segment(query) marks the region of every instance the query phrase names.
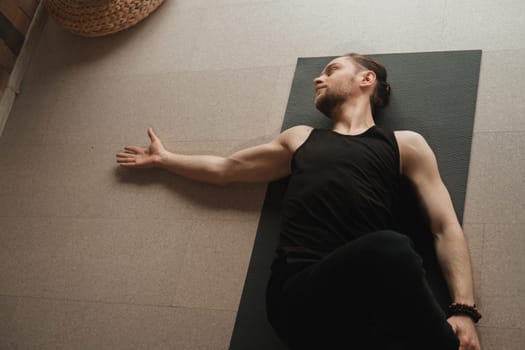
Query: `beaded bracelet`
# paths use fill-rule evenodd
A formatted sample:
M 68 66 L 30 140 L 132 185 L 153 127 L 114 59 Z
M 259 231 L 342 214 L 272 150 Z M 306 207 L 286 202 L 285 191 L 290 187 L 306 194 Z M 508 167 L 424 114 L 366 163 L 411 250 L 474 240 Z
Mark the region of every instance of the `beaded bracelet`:
M 482 316 L 478 310 L 476 309 L 476 305 L 470 305 L 458 303 L 453 303 L 448 306 L 451 315 L 459 314 L 463 314 L 468 316 L 472 318 L 475 324 L 476 323 L 477 323 Z

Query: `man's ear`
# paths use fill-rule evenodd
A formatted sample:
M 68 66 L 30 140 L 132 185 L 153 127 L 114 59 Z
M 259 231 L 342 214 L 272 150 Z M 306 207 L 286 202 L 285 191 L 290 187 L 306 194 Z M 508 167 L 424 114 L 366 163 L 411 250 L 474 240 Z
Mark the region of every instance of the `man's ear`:
M 361 86 L 368 86 L 373 85 L 376 80 L 376 75 L 374 71 L 368 70 L 366 71 L 364 71 L 362 76 L 361 79 Z

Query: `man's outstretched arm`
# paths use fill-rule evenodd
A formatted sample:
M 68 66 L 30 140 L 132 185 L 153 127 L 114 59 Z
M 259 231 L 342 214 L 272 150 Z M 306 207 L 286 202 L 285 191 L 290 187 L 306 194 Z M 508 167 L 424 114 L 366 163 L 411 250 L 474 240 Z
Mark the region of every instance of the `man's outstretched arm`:
M 471 305 L 475 304 L 474 297 L 471 261 L 467 244 L 461 227 L 456 216 L 450 196 L 440 176 L 436 159 L 430 147 L 422 136 L 413 132 L 403 132 L 400 136 L 400 149 L 402 156 L 402 171 L 414 184 L 423 205 L 429 214 L 432 232 L 435 240 L 436 253 L 441 267 L 450 290 L 453 302 Z M 449 321 L 459 337 L 462 346 L 460 349 L 479 350 L 479 342 L 472 320 L 466 316 L 451 316 Z
M 187 155 L 174 153 L 167 150 L 150 127 L 147 132 L 152 144 L 147 148 L 134 146 L 125 147 L 126 152 L 116 153 L 117 161 L 121 166 L 131 168 L 162 168 L 176 174 L 193 180 L 212 184 L 223 185 L 235 182 L 269 182 L 287 176 L 290 172 L 290 161 L 292 153 L 287 146 L 286 140 L 293 131 L 286 131 L 275 138 L 272 142 L 243 150 L 226 157 L 210 155 Z

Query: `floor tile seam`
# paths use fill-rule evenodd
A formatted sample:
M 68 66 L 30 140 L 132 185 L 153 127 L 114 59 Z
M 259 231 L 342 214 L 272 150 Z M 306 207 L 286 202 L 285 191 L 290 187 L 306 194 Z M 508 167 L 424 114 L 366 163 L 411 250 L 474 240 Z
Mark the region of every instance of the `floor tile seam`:
M 190 218 L 173 219 L 171 216 L 161 217 L 119 217 L 115 218 L 114 216 L 109 218 L 101 217 L 90 217 L 68 216 L 30 216 L 26 215 L 14 216 L 8 216 L 0 215 L 0 220 L 35 219 L 45 219 L 49 220 L 58 219 L 65 219 L 94 220 L 107 221 L 111 220 L 118 221 L 127 221 L 131 220 L 138 221 L 145 221 L 143 220 L 174 222 L 172 223 L 183 222 L 188 223 L 195 222 L 199 222 L 203 223 L 208 222 L 217 222 L 238 223 L 254 223 L 255 218 L 240 219 L 236 218 L 229 219 L 209 217 L 210 218 L 203 218 L 200 216 L 194 219 Z
M 248 70 L 269 69 L 286 68 L 295 67 L 297 64 L 285 63 L 287 64 L 279 63 L 274 64 L 249 65 L 238 66 L 238 67 L 231 66 L 223 67 L 219 66 L 214 68 L 210 67 L 201 69 L 194 69 L 183 71 L 185 72 L 191 73 L 218 72 L 222 72 L 239 71 Z M 164 72 L 158 72 L 157 74 L 161 74 Z M 299 58 L 299 56 L 291 58 Z M 173 72 L 178 74 L 178 71 Z M 171 72 L 166 72 L 169 73 Z
M 148 218 L 143 217 L 89 217 L 67 216 L 28 216 L 24 215 L 16 216 L 1 216 L 0 214 L 0 219 L 70 219 L 75 219 L 87 221 L 88 220 L 113 221 L 117 222 L 133 220 L 131 221 L 142 221 Z M 195 219 L 189 218 L 157 217 L 151 218 L 151 221 L 174 222 L 183 222 L 187 223 L 198 222 L 207 222 L 211 221 L 216 222 L 230 222 L 228 223 L 237 222 L 244 223 L 248 222 L 252 222 L 256 218 L 246 219 L 237 219 L 235 218 L 229 219 L 221 217 L 219 218 L 212 217 L 206 218 L 202 218 L 201 216 Z
M 234 1 L 230 1 L 227 3 L 215 4 L 211 10 L 224 9 L 229 9 L 236 8 L 242 6 L 254 6 L 262 4 L 267 4 L 276 3 L 280 4 L 284 3 L 280 0 L 264 0 L 255 2 L 251 1 L 236 0 Z M 194 6 L 184 7 L 181 9 L 202 10 L 210 10 L 210 6 L 200 5 L 201 4 Z M 183 6 L 185 5 L 180 5 Z
M 217 218 L 213 217 L 203 218 L 200 216 L 195 218 L 187 217 L 175 218 L 172 216 L 151 217 L 151 216 L 146 217 L 134 216 L 113 216 L 109 217 L 93 216 L 49 216 L 27 215 L 18 215 L 6 216 L 0 214 L 0 219 L 68 219 L 91 220 L 117 221 L 128 220 L 146 220 L 168 221 L 178 222 L 182 221 L 187 222 L 198 222 L 200 221 L 205 222 L 209 221 L 240 222 L 246 223 L 247 222 L 253 222 L 254 218 L 241 219 L 237 218 L 228 219 L 223 217 Z M 462 228 L 466 225 L 483 225 L 483 231 L 486 225 L 525 225 L 525 222 L 518 221 L 508 222 L 475 222 L 465 222 L 462 224 Z M 258 212 L 262 213 L 262 210 Z
M 448 28 L 447 13 L 449 5 L 449 0 L 444 0 L 443 3 L 443 9 L 441 21 L 441 26 L 440 37 L 443 42 L 445 41 L 445 32 L 446 34 Z
M 0 297 L 6 297 L 24 299 L 38 299 L 42 300 L 51 301 L 73 303 L 95 304 L 116 305 L 122 305 L 142 307 L 161 308 L 177 309 L 196 310 L 224 311 L 231 312 L 238 312 L 234 309 L 203 307 L 186 306 L 182 305 L 162 304 L 131 303 L 127 302 L 116 302 L 101 300 L 78 299 L 64 298 L 59 298 L 25 295 L 0 294 Z
M 169 137 L 164 137 L 163 141 L 187 143 L 198 142 L 243 142 L 250 141 L 255 139 L 275 137 L 275 132 L 266 132 L 255 138 L 254 137 L 240 138 L 233 138 L 229 137 L 223 138 L 181 138 L 173 139 Z M 14 142 L 10 141 L 2 142 L 1 137 L 0 138 L 0 147 L 17 147 L 22 146 L 26 147 L 31 146 L 69 146 L 73 145 L 78 146 L 93 146 L 94 142 L 47 142 L 43 141 L 39 142 Z M 473 135 L 502 134 L 517 135 L 525 133 L 525 129 L 514 129 L 510 130 L 474 130 Z M 116 146 L 118 142 L 96 142 L 95 146 Z M 46 135 L 51 133 L 46 131 Z
M 521 51 L 525 51 L 525 47 L 522 47 L 518 48 L 481 48 L 479 49 L 483 52 L 504 52 Z
M 6 147 L 19 147 L 21 146 L 25 147 L 32 146 L 46 146 L 47 144 L 43 142 L 29 142 L 31 143 L 23 142 L 19 143 L 7 142 L 2 142 L 1 137 L 0 138 L 0 148 L 5 146 Z
M 479 275 L 479 288 L 477 292 L 475 292 L 476 297 L 479 298 L 483 295 L 484 287 L 482 282 L 483 280 L 483 273 L 485 265 L 484 253 L 485 245 L 485 224 L 480 224 L 481 226 L 481 254 L 479 266 L 480 268 Z M 472 268 L 471 266 L 471 270 L 473 270 Z
M 182 143 L 187 143 L 200 142 L 198 143 L 207 142 L 241 142 L 254 141 L 266 138 L 272 137 L 276 136 L 272 133 L 267 134 L 261 134 L 255 137 L 235 138 L 205 138 L 207 139 L 199 138 L 179 138 L 163 137 L 162 140 L 163 142 L 167 142 L 167 141 L 175 143 L 179 142 Z M 114 143 L 98 143 L 101 144 L 107 145 L 111 145 Z
M 525 330 L 525 328 L 519 327 L 501 327 L 497 326 L 479 325 L 475 325 L 478 329 L 482 328 L 487 329 L 491 329 L 508 330 Z
M 263 69 L 272 69 L 279 71 L 284 68 L 294 67 L 296 65 L 291 63 L 283 64 L 281 63 L 277 64 L 269 64 L 248 66 L 230 67 L 223 67 L 198 69 L 170 70 L 163 70 L 148 72 L 139 72 L 131 74 L 115 73 L 106 73 L 100 76 L 94 75 L 90 75 L 87 79 L 92 83 L 97 83 L 98 80 L 102 83 L 106 82 L 110 79 L 139 79 L 149 77 L 162 76 L 163 78 L 170 75 L 174 76 L 188 74 L 200 74 L 209 72 L 213 73 L 245 71 L 255 71 Z M 53 82 L 50 84 L 59 84 L 65 87 L 79 85 L 78 77 L 66 77 L 57 82 Z M 32 91 L 35 89 L 44 88 L 49 86 L 50 82 L 34 82 L 30 88 L 24 87 Z M 12 92 L 18 95 L 24 93 L 25 90 L 21 90 L 17 92 L 13 91 Z M 38 102 L 27 102 L 31 104 L 44 102 L 40 101 Z M 58 103 L 55 99 L 53 102 L 53 106 Z M 83 85 L 86 79 L 82 79 Z
M 518 293 L 513 293 L 505 294 L 499 293 L 495 294 L 486 292 L 482 292 L 481 295 L 484 299 L 498 299 L 504 298 L 502 299 L 515 298 L 521 298 L 525 297 L 525 290 L 524 292 Z
M 201 142 L 243 142 L 255 140 L 262 138 L 276 137 L 274 132 L 262 134 L 254 139 L 254 137 L 242 138 L 208 138 L 204 139 L 200 138 L 181 138 L 173 139 L 169 137 L 164 137 L 163 141 L 186 143 Z M 37 142 L 33 143 L 23 142 L 20 143 L 16 142 L 2 142 L 0 137 L 0 147 L 39 146 L 72 146 L 70 145 L 79 146 L 93 146 L 94 142 Z M 525 129 L 521 130 L 514 130 L 477 130 L 473 132 L 474 135 L 497 134 L 504 134 L 517 135 L 525 133 Z M 94 146 L 117 146 L 117 143 L 109 142 L 97 142 Z
M 176 271 L 176 275 L 180 277 L 177 278 L 177 283 L 170 298 L 172 305 L 170 306 L 176 307 L 175 302 L 177 300 L 177 296 L 180 292 L 180 287 L 182 283 L 179 283 L 182 279 L 183 274 L 186 261 L 190 250 L 194 235 L 190 234 L 186 232 L 183 252 L 177 265 Z
M 479 134 L 521 134 L 525 133 L 525 129 L 514 129 L 510 130 L 474 130 L 473 133 L 474 135 Z
M 484 222 L 475 221 L 469 222 L 471 221 L 464 221 L 461 226 L 468 225 L 483 225 L 484 227 L 488 225 L 525 225 L 525 221 L 482 221 Z
M 479 225 L 480 227 L 479 229 L 481 237 L 481 265 L 483 266 L 484 261 L 483 260 L 484 251 L 485 245 L 485 223 L 479 223 L 475 225 Z
M 252 65 L 233 67 L 222 67 L 197 69 L 171 70 L 163 70 L 147 72 L 139 72 L 131 74 L 127 73 L 109 73 L 105 72 L 99 76 L 97 74 L 91 75 L 88 78 L 90 82 L 96 82 L 100 79 L 101 83 L 110 79 L 137 78 L 151 76 L 161 76 L 190 74 L 212 72 L 225 72 L 240 71 L 264 69 L 272 69 L 289 68 L 296 65 L 289 63 L 285 64 L 279 63 L 274 64 Z M 78 78 L 79 77 L 70 77 L 72 78 L 65 77 L 60 80 L 60 82 L 54 82 L 51 84 L 61 84 L 66 86 L 70 83 L 76 83 Z M 34 81 L 31 87 L 38 86 L 44 87 L 49 85 L 49 82 L 38 82 Z
M 178 221 L 184 221 L 188 222 L 195 221 L 214 221 L 237 222 L 253 222 L 254 218 L 248 218 L 242 219 L 236 218 L 228 219 L 223 217 L 217 218 L 213 216 L 205 218 L 201 216 L 195 218 L 186 216 L 182 217 L 164 216 L 149 216 L 145 217 L 137 216 L 113 216 L 109 217 L 101 216 L 86 216 L 52 215 L 2 215 L 0 212 L 0 219 L 68 219 L 91 220 L 113 220 L 117 221 L 128 220 L 145 220 Z M 477 221 L 473 222 L 468 221 L 461 224 L 463 231 L 465 226 L 470 225 L 484 225 L 484 228 L 489 225 L 500 225 L 504 226 L 517 225 L 525 225 L 525 222 L 519 221 L 510 221 L 484 222 L 482 223 Z M 15 193 L 11 194 L 0 194 L 0 198 L 10 196 L 19 196 L 21 193 Z M 263 213 L 260 209 L 259 213 Z
M 79 146 L 87 146 L 91 147 L 95 145 L 96 146 L 120 146 L 121 142 L 110 143 L 110 142 L 49 142 L 23 142 L 19 143 L 7 142 L 1 142 L 0 138 L 0 147 L 5 146 L 17 147 L 22 146 L 28 147 L 29 146 L 72 146 L 70 145 Z M 205 139 L 201 138 L 181 139 L 182 138 L 173 139 L 169 137 L 163 137 L 161 141 L 165 142 L 167 141 L 175 143 L 179 142 L 181 143 L 224 142 L 244 142 L 256 140 L 264 138 L 275 137 L 275 133 L 270 133 L 255 137 L 239 138 L 211 138 Z M 122 150 L 124 146 L 120 147 Z

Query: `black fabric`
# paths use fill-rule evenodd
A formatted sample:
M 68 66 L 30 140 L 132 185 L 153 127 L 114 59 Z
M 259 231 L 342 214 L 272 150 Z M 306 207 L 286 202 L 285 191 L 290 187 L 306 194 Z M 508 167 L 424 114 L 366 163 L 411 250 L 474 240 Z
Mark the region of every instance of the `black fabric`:
M 481 54 L 481 50 L 385 54 L 370 55 L 385 64 L 392 89 L 390 105 L 376 116 L 375 121 L 384 130 L 414 130 L 422 134 L 435 152 L 442 178 L 450 193 L 458 218 L 462 219 L 477 91 Z M 279 228 L 281 216 L 282 202 L 287 186 L 288 178 L 269 184 L 261 215 L 246 279 L 230 344 L 230 350 L 284 350 L 289 349 L 277 336 L 267 320 L 265 297 L 266 288 L 271 272 L 270 268 L 279 242 Z M 426 215 L 418 203 L 416 195 L 409 182 L 402 180 L 402 189 L 405 193 L 395 215 L 402 219 L 398 230 L 411 237 L 422 259 L 427 281 L 441 308 L 445 308 L 450 299 L 448 290 L 437 262 Z M 335 57 L 299 58 L 283 123 L 282 131 L 296 125 L 305 124 L 317 128 L 330 129 L 330 121 L 315 109 L 312 79 L 318 75 L 326 64 Z
M 448 323 L 445 315 L 435 299 L 426 280 L 421 257 L 415 250 L 413 241 L 405 235 L 391 230 L 383 230 L 368 233 L 341 246 L 318 261 L 298 261 L 287 259 L 277 259 L 271 266 L 273 273 L 267 290 L 268 320 L 282 340 L 293 350 L 344 349 L 388 350 L 393 349 L 458 350 L 459 340 Z
M 375 125 L 359 135 L 343 135 L 328 129 L 313 129 L 307 139 L 293 154 L 291 166 L 292 173 L 283 201 L 280 241 L 277 252 L 280 257 L 314 257 L 321 258 L 346 243 L 367 233 L 395 227 L 394 206 L 400 182 L 399 153 L 397 142 L 392 132 L 386 132 Z

